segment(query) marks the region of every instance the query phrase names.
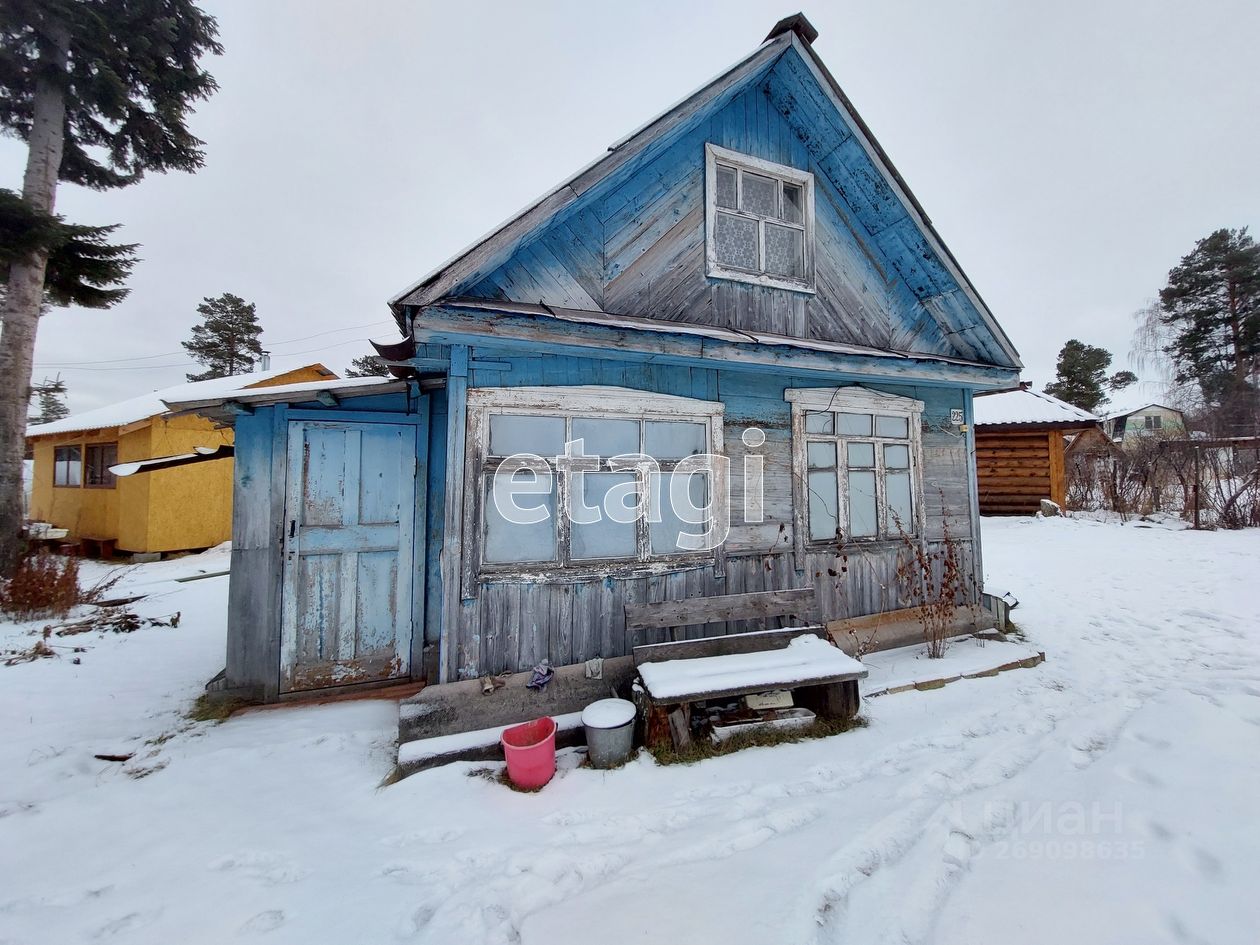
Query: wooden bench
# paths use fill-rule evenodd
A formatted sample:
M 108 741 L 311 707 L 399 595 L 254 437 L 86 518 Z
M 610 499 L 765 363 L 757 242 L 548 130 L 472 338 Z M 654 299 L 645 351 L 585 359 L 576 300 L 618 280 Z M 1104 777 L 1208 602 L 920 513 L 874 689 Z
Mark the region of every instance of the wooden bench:
M 727 699 L 777 690 L 792 690 L 795 703 L 826 719 L 851 719 L 859 709 L 858 680 L 867 676 L 867 670 L 834 645 L 825 627 L 815 622 L 803 626 L 636 646 L 632 653 L 640 678 L 647 745 L 655 746 L 671 740 L 677 748 L 689 742 L 692 706 L 697 703 Z M 817 618 L 818 608 L 814 588 L 809 588 L 626 605 L 627 629 L 677 627 L 729 620 L 764 619 L 787 614 Z

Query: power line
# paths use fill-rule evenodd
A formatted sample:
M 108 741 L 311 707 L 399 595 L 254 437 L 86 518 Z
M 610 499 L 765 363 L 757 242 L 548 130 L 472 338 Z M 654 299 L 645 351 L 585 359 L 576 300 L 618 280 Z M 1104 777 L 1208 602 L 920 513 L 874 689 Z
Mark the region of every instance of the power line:
M 126 362 L 150 360 L 179 355 L 183 355 L 184 351 L 173 351 L 153 355 L 71 362 L 38 362 L 33 367 L 44 368 L 76 368 L 87 370 L 86 365 L 122 364 Z M 309 340 L 340 332 L 375 327 L 379 325 L 393 325 L 391 320 L 379 320 L 375 322 L 335 329 L 287 340 L 268 343 L 268 349 Z M 286 355 L 299 354 L 321 349 L 316 348 L 298 352 L 279 352 Z M 165 367 L 186 366 L 182 363 L 173 365 L 155 365 L 153 369 Z M 362 341 L 367 339 L 349 339 L 353 341 Z
M 203 367 L 199 362 L 186 361 L 171 364 L 153 365 L 130 365 L 106 367 L 85 366 L 81 367 L 67 366 L 57 366 L 59 370 L 74 371 L 141 371 L 160 370 L 187 367 Z M 364 337 L 354 338 L 293 352 L 280 352 L 281 356 L 292 357 L 356 343 L 367 343 L 368 339 Z M 57 365 L 37 364 L 33 366 L 43 368 Z M 83 362 L 86 364 L 103 363 L 107 364 L 112 362 Z

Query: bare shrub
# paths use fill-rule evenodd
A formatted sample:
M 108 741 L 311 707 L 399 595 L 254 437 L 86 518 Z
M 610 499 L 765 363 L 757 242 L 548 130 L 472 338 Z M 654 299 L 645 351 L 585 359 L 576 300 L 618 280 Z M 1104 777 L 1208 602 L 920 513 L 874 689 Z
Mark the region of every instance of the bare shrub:
M 930 548 L 925 540 L 916 540 L 906 533 L 899 520 L 895 521 L 903 548 L 899 559 L 896 573 L 903 595 L 911 602 L 922 631 L 929 658 L 936 659 L 944 656 L 959 608 L 966 607 L 974 612 L 979 604 L 974 575 L 965 567 L 959 541 L 952 536 L 950 519 L 947 515 L 942 518 L 942 538 Z
M 97 602 L 122 577 L 122 571 L 110 575 L 85 589 L 80 586 L 79 559 L 71 556 L 60 556 L 42 551 L 25 556 L 9 580 L 0 585 L 0 611 L 21 620 L 64 616 L 77 605 Z

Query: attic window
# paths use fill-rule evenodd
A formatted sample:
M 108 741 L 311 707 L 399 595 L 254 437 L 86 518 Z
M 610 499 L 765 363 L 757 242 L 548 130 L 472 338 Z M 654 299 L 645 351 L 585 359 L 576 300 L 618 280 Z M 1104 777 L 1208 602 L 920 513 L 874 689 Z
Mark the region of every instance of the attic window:
M 706 143 L 706 271 L 708 276 L 806 292 L 813 292 L 813 174 L 744 155 Z

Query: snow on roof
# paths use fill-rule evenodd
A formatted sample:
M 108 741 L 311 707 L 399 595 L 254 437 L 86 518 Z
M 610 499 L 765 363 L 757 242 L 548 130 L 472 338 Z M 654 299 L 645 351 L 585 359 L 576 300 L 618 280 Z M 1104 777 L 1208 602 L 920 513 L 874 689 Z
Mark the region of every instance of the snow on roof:
M 977 426 L 1005 424 L 1074 424 L 1099 420 L 1096 416 L 1050 395 L 1032 390 L 1018 389 L 976 396 L 974 400 L 974 421 Z
M 1147 409 L 1151 407 L 1155 407 L 1167 410 L 1180 414 L 1182 412 L 1175 408 L 1154 402 L 1150 402 L 1134 406 L 1132 405 L 1125 408 L 1114 408 L 1106 414 L 1100 417 L 1103 420 L 1112 420 L 1131 415 Z
M 181 384 L 149 392 L 123 401 L 75 414 L 54 422 L 28 427 L 27 436 L 34 437 L 127 425 L 167 413 L 167 401 L 186 398 L 204 399 L 247 387 L 293 372 L 297 368 L 283 368 Z
M 293 400 L 293 395 L 330 391 L 334 393 L 363 392 L 359 389 L 405 384 L 397 378 L 377 376 L 357 378 L 339 378 L 317 381 L 308 381 L 246 390 L 247 384 L 208 393 L 192 390 L 198 385 L 189 385 L 177 390 L 178 395 L 164 398 L 166 405 L 173 410 L 186 408 L 191 405 L 197 405 L 234 400 L 246 402 L 260 400 L 280 402 Z

